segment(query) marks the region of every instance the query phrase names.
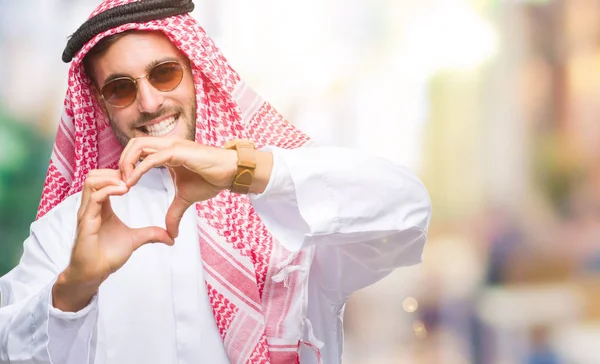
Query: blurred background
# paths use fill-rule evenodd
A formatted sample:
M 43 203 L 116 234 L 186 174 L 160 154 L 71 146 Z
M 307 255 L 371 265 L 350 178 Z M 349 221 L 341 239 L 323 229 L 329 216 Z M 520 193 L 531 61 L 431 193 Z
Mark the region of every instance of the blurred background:
M 285 116 L 321 143 L 357 148 L 402 163 L 421 176 L 431 195 L 434 212 L 423 264 L 399 270 L 376 285 L 353 295 L 345 311 L 346 339 L 344 364 L 432 363 L 523 363 L 527 364 L 600 363 L 600 142 L 600 0 L 305 0 L 301 2 L 266 0 L 196 0 L 195 16 L 222 49 L 235 69 Z M 15 266 L 36 211 L 65 92 L 68 66 L 59 60 L 67 38 L 93 10 L 100 0 L 0 0 L 0 276 Z

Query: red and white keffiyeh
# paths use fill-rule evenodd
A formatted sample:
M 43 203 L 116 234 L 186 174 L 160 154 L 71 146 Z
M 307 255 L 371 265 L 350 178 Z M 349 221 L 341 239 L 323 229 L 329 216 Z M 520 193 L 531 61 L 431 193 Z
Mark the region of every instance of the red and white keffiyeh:
M 38 219 L 70 195 L 79 192 L 89 171 L 98 168 L 118 169 L 118 161 L 122 148 L 115 138 L 103 112 L 92 96 L 88 78 L 82 66 L 82 57 L 104 37 L 132 29 L 161 31 L 190 59 L 197 97 L 197 116 L 196 141 L 207 145 L 221 146 L 230 139 L 245 138 L 253 140 L 259 146 L 269 145 L 284 148 L 296 148 L 307 142 L 308 137 L 286 122 L 278 112 L 243 83 L 216 46 L 191 15 L 185 14 L 145 23 L 130 23 L 97 35 L 82 48 L 73 59 L 68 76 L 68 88 L 64 104 L 65 109 L 61 119 L 38 211 Z M 206 286 L 217 324 L 231 363 L 299 363 L 298 352 L 304 330 L 305 305 L 292 304 L 296 300 L 304 300 L 299 276 L 291 270 L 284 283 L 281 277 L 281 269 L 301 266 L 311 260 L 310 253 L 293 254 L 280 246 L 269 233 L 255 212 L 247 196 L 223 192 L 213 199 L 197 204 L 200 249 L 206 275 Z M 93 12 L 91 17 L 113 7 L 133 2 L 132 0 L 106 0 Z

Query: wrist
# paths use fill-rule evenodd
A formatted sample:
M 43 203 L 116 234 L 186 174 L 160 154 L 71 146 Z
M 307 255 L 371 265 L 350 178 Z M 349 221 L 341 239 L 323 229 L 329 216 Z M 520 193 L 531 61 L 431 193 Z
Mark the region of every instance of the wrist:
M 273 165 L 273 157 L 271 152 L 267 152 L 257 151 L 255 146 L 252 140 L 242 139 L 232 140 L 224 144 L 224 148 L 235 152 L 235 155 L 231 153 L 229 154 L 233 159 L 229 168 L 230 174 L 228 174 L 229 189 L 234 193 L 243 194 L 253 193 L 258 194 L 264 192 L 269 182 Z
M 100 284 L 94 283 L 85 283 L 75 280 L 68 268 L 59 275 L 58 278 L 52 288 L 52 305 L 56 308 L 64 312 L 78 312 L 87 306 L 97 292 Z
M 225 151 L 227 158 L 226 169 L 226 173 L 225 184 L 223 189 L 230 189 L 237 175 L 238 171 L 238 159 L 237 152 L 234 150 L 226 149 Z

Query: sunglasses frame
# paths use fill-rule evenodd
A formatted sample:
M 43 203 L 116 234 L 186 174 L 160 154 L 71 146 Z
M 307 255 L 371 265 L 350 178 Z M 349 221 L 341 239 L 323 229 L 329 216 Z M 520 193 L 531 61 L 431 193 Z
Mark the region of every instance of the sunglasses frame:
M 181 83 L 185 75 L 185 72 L 182 72 L 181 78 L 177 84 L 173 87 L 174 88 L 163 90 L 158 89 L 150 80 L 149 77 L 154 70 L 159 67 L 166 64 L 176 64 L 184 70 L 189 69 L 185 65 L 181 64 L 181 62 L 173 60 L 169 60 L 157 64 L 146 74 L 137 78 L 126 76 L 116 78 L 104 84 L 100 90 L 100 96 L 102 100 L 112 107 L 117 108 L 124 108 L 130 106 L 136 100 L 139 91 L 138 80 L 145 78 L 149 81 L 148 82 L 152 87 L 161 92 L 168 92 L 172 91 L 178 87 Z M 110 102 L 104 97 L 104 93 L 103 91 L 107 85 L 120 80 L 126 80 L 131 81 L 134 85 L 136 90 L 135 95 L 129 103 L 125 105 L 115 105 Z

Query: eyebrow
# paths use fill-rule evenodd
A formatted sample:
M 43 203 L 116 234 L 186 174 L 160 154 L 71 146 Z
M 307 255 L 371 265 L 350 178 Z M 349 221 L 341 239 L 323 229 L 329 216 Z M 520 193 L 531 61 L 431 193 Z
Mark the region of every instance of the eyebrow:
M 181 63 L 181 62 L 176 56 L 172 56 L 157 59 L 149 63 L 145 68 L 145 74 L 147 75 L 153 68 L 162 63 L 167 62 L 173 61 Z M 122 73 L 111 73 L 105 80 L 103 84 L 104 85 L 116 79 L 121 78 L 136 78 L 128 74 Z

